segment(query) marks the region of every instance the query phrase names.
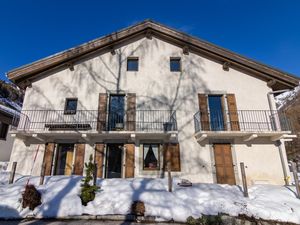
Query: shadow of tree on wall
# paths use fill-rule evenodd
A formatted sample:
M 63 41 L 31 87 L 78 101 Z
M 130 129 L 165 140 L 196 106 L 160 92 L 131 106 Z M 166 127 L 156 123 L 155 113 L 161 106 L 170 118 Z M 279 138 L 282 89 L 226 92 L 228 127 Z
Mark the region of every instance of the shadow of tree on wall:
M 80 88 L 87 84 L 88 78 L 92 81 L 89 87 L 86 88 L 86 99 L 79 99 L 78 105 L 81 110 L 89 110 L 83 102 L 89 98 L 89 95 L 95 95 L 95 92 L 112 92 L 117 93 L 129 91 L 123 89 L 127 81 L 126 72 L 126 61 L 128 56 L 138 56 L 142 60 L 146 54 L 151 54 L 150 58 L 157 57 L 157 52 L 163 52 L 167 50 L 167 42 L 160 46 L 158 38 L 153 38 L 150 40 L 146 38 L 141 39 L 137 38 L 129 43 L 124 43 L 115 47 L 114 54 L 112 54 L 107 50 L 101 53 L 97 53 L 75 63 L 74 71 L 67 73 L 72 73 L 72 83 L 67 83 L 60 79 L 51 79 L 56 92 L 61 93 L 60 96 L 77 96 Z M 197 93 L 209 91 L 205 81 L 201 77 L 199 73 L 205 74 L 204 61 L 201 57 L 197 57 L 191 52 L 190 55 L 183 55 L 180 49 L 172 51 L 171 55 L 180 55 L 182 58 L 182 71 L 179 73 L 174 73 L 168 84 L 163 83 L 159 80 L 151 79 L 147 88 L 143 93 L 138 95 L 137 109 L 143 110 L 158 109 L 176 110 L 179 136 L 179 141 L 184 143 L 185 148 L 180 151 L 190 151 L 195 145 L 189 141 L 195 142 L 194 131 L 189 128 L 194 127 L 193 122 L 194 107 L 189 107 L 192 105 L 198 105 L 197 98 Z M 182 158 L 188 167 L 185 171 L 192 171 L 194 167 L 208 168 L 205 161 L 201 159 L 200 154 L 198 154 L 197 160 L 188 158 Z M 44 92 L 35 85 L 33 88 L 36 93 L 47 102 L 49 109 L 54 109 L 53 100 L 46 96 Z M 169 70 L 169 61 L 164 61 L 168 63 L 159 63 L 157 68 L 153 68 L 153 70 L 158 70 L 162 77 Z M 133 49 L 128 50 L 128 45 L 138 40 Z M 155 89 L 162 90 L 158 93 L 152 93 Z M 63 106 L 64 97 L 59 100 Z M 110 55 L 106 57 L 102 56 L 106 53 Z M 139 64 L 147 63 L 140 60 Z M 36 108 L 40 107 L 37 101 Z M 94 105 L 98 105 L 97 101 Z M 140 84 L 136 83 L 137 87 Z

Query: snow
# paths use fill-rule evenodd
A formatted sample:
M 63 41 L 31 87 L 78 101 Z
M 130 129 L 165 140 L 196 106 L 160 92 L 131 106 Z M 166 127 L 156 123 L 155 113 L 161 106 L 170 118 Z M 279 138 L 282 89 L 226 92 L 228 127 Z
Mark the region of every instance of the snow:
M 195 184 L 191 187 L 181 187 L 176 184 L 181 181 L 174 178 L 173 185 L 173 192 L 167 192 L 167 179 L 99 179 L 96 184 L 102 187 L 97 193 L 95 200 L 89 203 L 86 207 L 81 205 L 79 196 L 81 187 L 80 186 L 82 177 L 78 176 L 58 176 L 46 177 L 44 185 L 36 187 L 42 194 L 42 205 L 38 206 L 33 212 L 28 209 L 21 209 L 20 197 L 28 178 L 29 177 L 18 177 L 15 183 L 10 185 L 1 180 L 1 176 L 5 176 L 5 172 L 0 174 L 0 217 L 5 218 L 18 218 L 33 215 L 38 218 L 45 217 L 62 217 L 86 214 L 95 215 L 105 215 L 118 214 L 125 215 L 130 213 L 131 203 L 136 200 L 144 201 L 147 216 L 153 216 L 160 220 L 174 220 L 180 222 L 185 222 L 188 216 L 199 217 L 203 214 L 215 215 L 219 213 L 224 213 L 236 216 L 240 214 L 244 214 L 268 220 L 276 220 L 286 222 L 300 223 L 300 200 L 295 197 L 295 187 L 274 186 L 270 185 L 255 185 L 249 188 L 249 198 L 244 198 L 240 187 L 236 186 L 212 184 Z M 39 181 L 39 177 L 32 177 L 29 182 L 38 185 Z
M 281 109 L 283 107 L 290 101 L 297 97 L 300 93 L 300 82 L 299 85 L 292 90 L 291 91 L 287 91 L 275 97 L 275 101 L 278 109 Z

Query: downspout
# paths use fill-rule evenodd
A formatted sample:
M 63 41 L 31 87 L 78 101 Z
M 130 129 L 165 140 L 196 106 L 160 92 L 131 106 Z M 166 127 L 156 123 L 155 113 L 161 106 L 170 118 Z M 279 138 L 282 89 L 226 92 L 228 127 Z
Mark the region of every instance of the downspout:
M 282 166 L 283 172 L 284 177 L 285 185 L 289 185 L 289 177 L 287 171 L 287 166 L 286 164 L 287 160 L 285 159 L 286 155 L 286 152 L 285 147 L 282 140 L 278 140 L 277 142 L 276 140 L 276 146 L 278 146 L 279 153 Z M 272 103 L 272 99 L 274 94 L 278 93 L 282 93 L 288 91 L 292 91 L 288 89 L 283 89 L 285 90 L 272 91 L 267 93 L 268 100 L 270 111 L 271 109 L 271 114 L 278 109 L 274 109 L 274 105 Z M 275 129 L 277 130 L 280 126 L 277 120 L 275 120 Z

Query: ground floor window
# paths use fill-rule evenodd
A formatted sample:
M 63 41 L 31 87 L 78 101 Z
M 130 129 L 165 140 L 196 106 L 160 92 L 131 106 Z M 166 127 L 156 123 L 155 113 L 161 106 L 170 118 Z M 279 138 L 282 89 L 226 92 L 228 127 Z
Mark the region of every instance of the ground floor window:
M 58 144 L 56 156 L 55 170 L 54 173 L 56 175 L 71 175 L 72 173 L 73 166 L 74 148 L 74 144 Z
M 155 170 L 159 169 L 159 144 L 144 144 L 143 147 L 143 169 L 146 170 Z

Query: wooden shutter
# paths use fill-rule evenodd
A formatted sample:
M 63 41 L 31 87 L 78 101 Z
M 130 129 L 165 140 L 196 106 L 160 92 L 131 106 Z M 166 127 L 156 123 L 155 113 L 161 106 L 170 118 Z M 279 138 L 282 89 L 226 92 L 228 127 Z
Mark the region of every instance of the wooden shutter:
M 125 178 L 133 178 L 134 176 L 134 167 L 135 159 L 134 161 L 135 153 L 135 144 L 126 144 L 125 146 L 126 150 L 126 154 L 125 171 Z
M 97 131 L 105 131 L 106 129 L 106 125 L 107 107 L 107 94 L 105 93 L 100 93 L 99 95 L 98 110 L 97 127 Z
M 104 156 L 104 152 L 105 144 L 99 143 L 95 145 L 95 153 L 94 160 L 97 165 L 97 176 L 98 178 L 102 178 L 103 176 L 103 168 Z
M 200 115 L 201 130 L 204 131 L 209 131 L 210 129 L 209 118 L 208 111 L 208 107 L 207 96 L 204 94 L 198 94 L 199 109 Z
M 127 120 L 127 130 L 130 131 L 135 131 L 135 126 L 136 108 L 136 94 L 134 93 L 128 93 L 127 96 L 127 108 L 126 112 Z
M 175 172 L 181 171 L 180 153 L 180 150 L 179 143 L 170 143 L 164 145 L 164 170 L 167 171 L 167 165 L 169 161 L 171 165 L 171 171 L 177 171 Z
M 50 176 L 51 175 L 52 167 L 53 158 L 55 146 L 55 143 L 47 143 L 45 146 L 45 150 L 43 162 L 43 166 L 45 167 L 45 171 L 44 175 L 46 176 Z
M 74 174 L 77 175 L 83 175 L 84 164 L 85 148 L 85 144 L 76 144 L 75 163 L 74 161 Z
M 235 95 L 233 94 L 227 94 L 227 100 L 228 110 L 229 118 L 232 132 L 233 131 L 239 131 L 240 129 L 238 115 L 237 107 L 236 102 Z

